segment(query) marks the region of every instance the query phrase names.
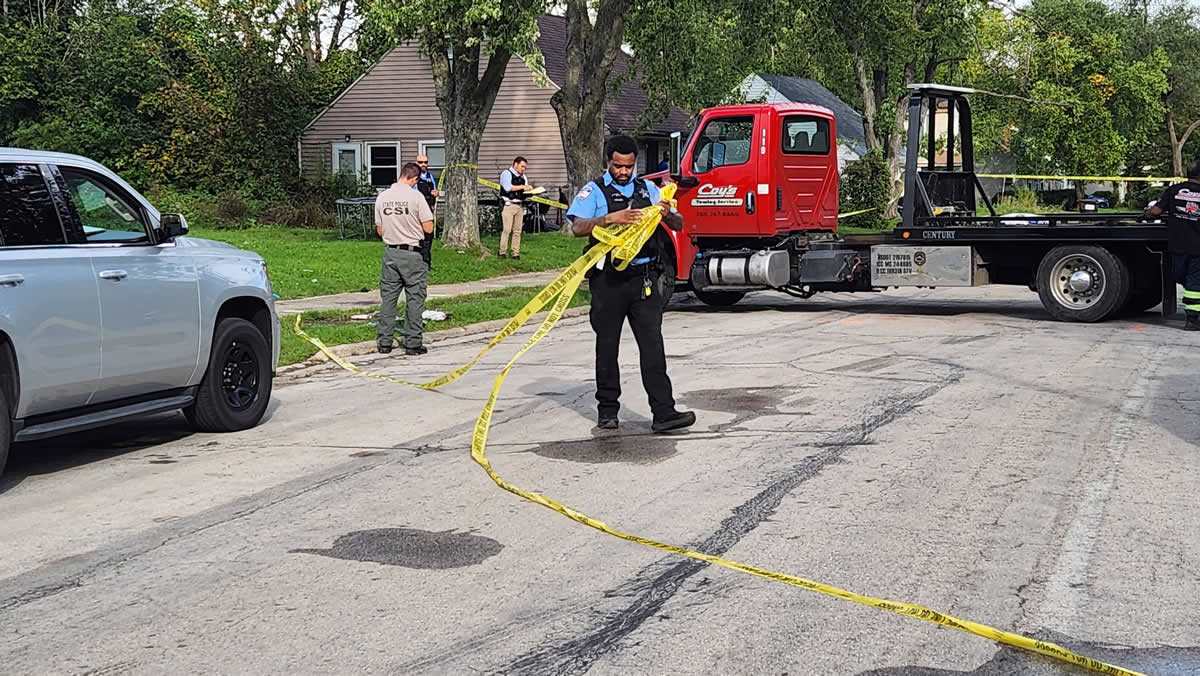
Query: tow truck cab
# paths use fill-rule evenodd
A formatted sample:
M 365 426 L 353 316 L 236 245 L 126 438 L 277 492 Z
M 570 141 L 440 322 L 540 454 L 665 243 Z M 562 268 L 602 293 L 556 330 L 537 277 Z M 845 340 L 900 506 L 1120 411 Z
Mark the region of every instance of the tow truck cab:
M 689 280 L 696 256 L 718 240 L 722 248 L 744 244 L 759 249 L 790 234 L 809 231 L 837 232 L 839 185 L 836 117 L 826 108 L 802 104 L 760 104 L 717 107 L 703 111 L 673 173 L 678 179 L 678 207 L 687 225 L 684 234 L 676 235 L 678 280 Z

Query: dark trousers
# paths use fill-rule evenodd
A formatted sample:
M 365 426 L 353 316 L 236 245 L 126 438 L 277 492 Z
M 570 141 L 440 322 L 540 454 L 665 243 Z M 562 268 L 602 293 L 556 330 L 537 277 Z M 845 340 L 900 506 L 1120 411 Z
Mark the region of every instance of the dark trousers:
M 1177 282 L 1184 286 L 1183 303 L 1186 312 L 1200 313 L 1200 256 L 1195 255 L 1175 254 L 1172 261 L 1173 266 L 1172 270 Z
M 650 273 L 652 296 L 644 297 L 645 274 L 623 276 L 607 272 L 598 272 L 588 281 L 591 297 L 590 321 L 596 336 L 596 377 L 598 410 L 601 417 L 615 417 L 619 411 L 621 390 L 618 356 L 623 324 L 628 320 L 638 346 L 642 381 L 648 396 L 652 414 L 656 420 L 670 416 L 675 409 L 671 382 L 667 374 L 662 327 L 664 300 L 656 274 Z

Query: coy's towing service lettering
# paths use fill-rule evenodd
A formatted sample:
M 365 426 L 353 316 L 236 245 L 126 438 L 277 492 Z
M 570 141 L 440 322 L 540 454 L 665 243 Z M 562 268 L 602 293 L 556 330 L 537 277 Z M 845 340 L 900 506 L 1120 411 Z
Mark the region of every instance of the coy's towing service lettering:
M 742 198 L 737 196 L 738 189 L 736 185 L 720 186 L 714 186 L 710 183 L 705 183 L 698 188 L 696 197 L 691 201 L 691 205 L 697 207 L 723 207 L 740 206 L 743 202 Z

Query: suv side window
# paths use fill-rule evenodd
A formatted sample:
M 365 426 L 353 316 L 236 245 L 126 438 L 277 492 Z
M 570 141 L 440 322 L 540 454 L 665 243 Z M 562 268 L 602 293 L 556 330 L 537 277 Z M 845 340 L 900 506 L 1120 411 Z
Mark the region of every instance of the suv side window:
M 38 166 L 30 164 L 0 164 L 0 247 L 60 245 L 66 243 L 66 237 L 47 184 Z
M 142 209 L 102 178 L 86 171 L 72 167 L 60 166 L 59 169 L 66 183 L 66 194 L 81 223 L 87 243 L 112 243 L 116 244 L 145 243 L 150 242 Z

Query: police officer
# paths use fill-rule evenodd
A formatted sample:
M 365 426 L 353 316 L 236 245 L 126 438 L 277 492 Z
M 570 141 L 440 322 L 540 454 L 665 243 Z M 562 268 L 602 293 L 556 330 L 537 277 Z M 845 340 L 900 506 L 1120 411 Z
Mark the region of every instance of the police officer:
M 416 163 L 421 172 L 418 178 L 417 189 L 424 197 L 431 211 L 435 210 L 437 201 L 440 194 L 435 176 L 429 169 L 429 160 L 427 155 L 421 154 L 416 157 Z M 421 245 L 421 254 L 428 268 L 432 269 L 432 234 L 423 238 Z
M 1165 214 L 1168 227 L 1168 248 L 1172 256 L 1172 268 L 1176 281 L 1184 286 L 1183 301 L 1186 317 L 1183 329 L 1191 331 L 1200 331 L 1200 160 L 1196 160 L 1188 174 L 1188 180 L 1168 187 L 1154 205 L 1147 210 L 1148 215 L 1156 218 Z
M 406 296 L 406 315 L 404 348 L 407 355 L 421 355 L 428 351 L 423 345 L 423 315 L 427 289 L 427 267 L 421 256 L 420 247 L 423 238 L 428 238 L 433 230 L 433 214 L 422 194 L 415 189 L 421 171 L 415 163 L 408 163 L 402 167 L 397 182 L 378 196 L 375 207 L 376 232 L 385 243 L 380 282 L 381 300 L 377 330 L 377 349 L 380 354 L 392 352 L 397 302 L 402 288 Z
M 628 319 L 639 349 L 641 373 L 653 416 L 652 429 L 658 433 L 685 428 L 695 424 L 694 412 L 680 412 L 675 407 L 671 382 L 667 374 L 664 344 L 661 329 L 665 301 L 660 283 L 673 283 L 673 272 L 665 269 L 671 241 L 661 227 L 653 235 L 624 271 L 615 270 L 610 256 L 606 256 L 588 274 L 591 299 L 590 319 L 596 338 L 596 378 L 599 428 L 616 429 L 618 425 L 619 398 L 621 393 L 618 353 L 623 324 Z M 627 136 L 617 136 L 608 141 L 605 148 L 608 170 L 585 186 L 574 199 L 567 213 L 574 236 L 589 237 L 589 247 L 597 243 L 591 232 L 598 226 L 636 223 L 641 215 L 641 210 L 659 203 L 664 205 L 664 223 L 677 232 L 683 228 L 682 218 L 661 197 L 658 187 L 635 176 L 638 149 L 635 140 Z
M 501 172 L 499 179 L 501 199 L 503 203 L 502 216 L 502 230 L 499 247 L 499 257 L 504 258 L 508 256 L 510 236 L 511 236 L 511 254 L 513 259 L 520 259 L 520 247 L 525 211 L 526 193 L 534 189 L 525 176 L 528 163 L 524 157 L 517 156 L 510 167 Z

